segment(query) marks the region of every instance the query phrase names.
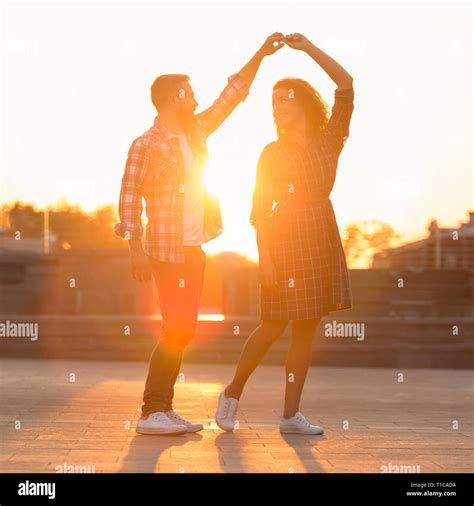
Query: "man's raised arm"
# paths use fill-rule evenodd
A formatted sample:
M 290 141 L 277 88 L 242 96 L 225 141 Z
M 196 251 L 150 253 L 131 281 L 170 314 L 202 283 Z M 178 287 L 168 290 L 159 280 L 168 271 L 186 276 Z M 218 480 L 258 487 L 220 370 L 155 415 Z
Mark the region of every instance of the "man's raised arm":
M 214 132 L 233 111 L 240 101 L 245 100 L 255 76 L 264 57 L 273 54 L 282 47 L 284 38 L 283 34 L 276 32 L 267 38 L 262 46 L 242 69 L 228 78 L 228 83 L 220 95 L 209 108 L 198 114 L 197 117 L 203 129 L 207 136 Z

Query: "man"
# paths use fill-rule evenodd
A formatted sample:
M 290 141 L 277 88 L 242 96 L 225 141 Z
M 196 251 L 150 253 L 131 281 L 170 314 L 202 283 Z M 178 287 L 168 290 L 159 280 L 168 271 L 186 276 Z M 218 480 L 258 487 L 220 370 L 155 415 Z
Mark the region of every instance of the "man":
M 195 333 L 206 256 L 200 245 L 220 235 L 223 230 L 219 205 L 202 185 L 202 171 L 207 158 L 206 140 L 223 122 L 246 96 L 263 58 L 276 52 L 283 46 L 283 34 L 275 33 L 266 39 L 263 45 L 243 68 L 228 79 L 228 84 L 214 103 L 200 114 L 194 114 L 197 104 L 187 75 L 175 74 L 158 76 L 151 88 L 151 97 L 158 114 L 152 127 L 133 142 L 129 151 L 122 181 L 119 205 L 120 222 L 115 227 L 116 233 L 129 241 L 132 275 L 137 281 L 145 282 L 154 277 L 159 293 L 162 324 L 160 337 L 151 357 L 143 398 L 142 415 L 137 424 L 136 432 L 147 434 L 179 434 L 203 430 L 203 425 L 189 422 L 173 411 L 174 384 L 179 373 L 184 350 Z M 146 203 L 147 222 L 145 247 L 142 246 L 142 197 Z

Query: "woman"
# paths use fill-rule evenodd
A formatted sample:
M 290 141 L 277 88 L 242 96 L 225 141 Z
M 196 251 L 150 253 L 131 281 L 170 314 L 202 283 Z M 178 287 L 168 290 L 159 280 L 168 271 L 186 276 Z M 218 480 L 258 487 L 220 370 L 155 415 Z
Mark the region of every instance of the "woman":
M 291 343 L 286 362 L 286 385 L 284 413 L 280 421 L 280 432 L 286 433 L 323 434 L 323 428 L 310 423 L 299 410 L 300 399 L 311 358 L 313 336 L 323 314 L 352 308 L 351 291 L 345 258 L 333 209 L 329 196 L 335 181 L 338 159 L 349 133 L 349 125 L 353 109 L 353 79 L 340 65 L 300 34 L 291 34 L 283 40 L 291 48 L 304 51 L 324 69 L 337 86 L 334 105 L 329 121 L 327 107 L 320 95 L 309 83 L 300 79 L 288 78 L 278 81 L 273 88 L 272 102 L 278 140 L 267 145 L 263 150 L 258 163 L 250 222 L 256 229 L 260 268 L 260 283 L 261 323 L 248 339 L 243 349 L 233 380 L 220 395 L 216 416 L 217 425 L 227 431 L 233 430 L 238 402 L 246 382 L 273 342 L 282 335 L 289 321 L 293 321 Z

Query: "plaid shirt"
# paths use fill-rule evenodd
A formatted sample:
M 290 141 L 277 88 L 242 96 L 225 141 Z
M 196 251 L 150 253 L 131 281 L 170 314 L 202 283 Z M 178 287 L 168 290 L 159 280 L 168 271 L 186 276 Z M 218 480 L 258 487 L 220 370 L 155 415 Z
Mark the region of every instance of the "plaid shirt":
M 172 263 L 184 263 L 183 228 L 184 185 L 184 163 L 179 141 L 161 124 L 158 115 L 152 127 L 142 135 L 134 140 L 129 150 L 121 186 L 119 205 L 120 222 L 115 225 L 116 234 L 128 240 L 141 240 L 143 235 L 141 217 L 143 209 L 142 198 L 146 201 L 147 224 L 144 252 L 160 261 Z M 207 109 L 196 115 L 196 128 L 187 137 L 198 164 L 206 164 L 208 156 L 206 138 L 218 128 L 240 102 L 248 96 L 249 84 L 244 81 L 238 73 L 228 77 L 228 84 L 214 103 Z M 220 235 L 223 230 L 222 220 L 219 202 L 204 188 L 204 243 Z

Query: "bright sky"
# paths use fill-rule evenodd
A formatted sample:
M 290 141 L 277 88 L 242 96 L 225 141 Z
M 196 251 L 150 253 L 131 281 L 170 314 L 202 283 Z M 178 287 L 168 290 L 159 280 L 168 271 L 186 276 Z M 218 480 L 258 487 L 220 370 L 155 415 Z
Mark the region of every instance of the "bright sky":
M 473 206 L 472 163 L 472 7 L 470 2 L 326 2 L 285 2 L 98 2 L 2 3 L 2 88 L 1 201 L 19 199 L 42 205 L 55 203 L 61 196 L 90 210 L 101 204 L 117 203 L 126 154 L 131 141 L 150 127 L 156 114 L 149 99 L 149 86 L 159 73 L 188 73 L 201 109 L 211 104 L 226 83 L 226 77 L 239 70 L 263 42 L 266 36 L 276 31 L 302 33 L 339 62 L 354 76 L 355 104 L 349 139 L 340 158 L 337 180 L 331 196 L 340 230 L 350 221 L 376 219 L 387 222 L 409 237 L 424 235 L 429 220 L 435 216 L 442 226 L 456 226 Z M 247 99 L 209 140 L 210 164 L 207 171 L 211 187 L 220 196 L 226 233 L 205 246 L 206 251 L 235 250 L 256 258 L 254 232 L 248 223 L 256 162 L 263 146 L 275 138 L 270 98 L 272 84 L 285 74 L 309 80 L 332 106 L 335 84 L 307 55 L 285 48 L 264 61 Z

